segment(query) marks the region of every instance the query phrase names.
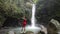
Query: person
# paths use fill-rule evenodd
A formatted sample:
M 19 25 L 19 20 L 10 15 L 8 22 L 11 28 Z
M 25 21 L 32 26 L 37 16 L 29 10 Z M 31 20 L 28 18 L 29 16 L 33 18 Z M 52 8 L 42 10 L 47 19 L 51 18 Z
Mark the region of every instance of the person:
M 22 29 L 25 34 L 25 30 L 27 29 L 25 29 L 27 22 L 26 17 L 23 17 L 22 28 Z

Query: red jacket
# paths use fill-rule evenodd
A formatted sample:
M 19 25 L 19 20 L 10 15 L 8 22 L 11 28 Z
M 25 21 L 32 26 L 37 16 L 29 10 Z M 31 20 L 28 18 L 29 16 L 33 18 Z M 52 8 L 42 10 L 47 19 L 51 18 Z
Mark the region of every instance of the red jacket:
M 25 18 L 22 24 L 23 24 L 23 27 L 25 27 L 27 23 L 26 19 Z

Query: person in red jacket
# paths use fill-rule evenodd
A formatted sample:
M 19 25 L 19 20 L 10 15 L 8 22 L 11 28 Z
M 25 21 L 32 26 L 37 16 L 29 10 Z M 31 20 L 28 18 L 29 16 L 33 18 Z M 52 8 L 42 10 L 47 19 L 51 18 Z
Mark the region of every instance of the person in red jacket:
M 24 19 L 22 25 L 25 31 L 26 23 L 27 23 L 26 19 Z
M 21 33 L 24 33 L 25 31 L 25 29 L 27 22 L 25 15 L 23 18 L 23 22 L 21 24 L 20 19 L 19 17 L 18 20 L 19 23 L 22 27 Z
M 25 28 L 27 23 L 27 21 L 25 17 L 22 18 L 24 19 L 22 23 L 22 28 L 23 32 L 25 32 Z

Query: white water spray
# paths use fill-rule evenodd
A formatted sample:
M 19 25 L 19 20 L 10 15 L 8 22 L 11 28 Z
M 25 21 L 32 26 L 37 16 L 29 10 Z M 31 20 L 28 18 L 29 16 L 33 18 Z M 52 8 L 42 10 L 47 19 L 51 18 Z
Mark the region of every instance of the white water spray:
M 35 18 L 35 13 L 36 5 L 34 4 L 32 4 L 32 13 L 31 24 L 32 27 L 35 27 L 35 21 L 36 23 Z

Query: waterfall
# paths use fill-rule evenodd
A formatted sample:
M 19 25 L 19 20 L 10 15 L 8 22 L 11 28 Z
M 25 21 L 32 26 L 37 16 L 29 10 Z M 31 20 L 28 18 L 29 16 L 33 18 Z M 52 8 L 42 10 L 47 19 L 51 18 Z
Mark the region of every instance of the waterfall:
M 35 31 L 39 31 L 42 29 L 40 27 L 36 27 L 35 25 L 36 21 L 35 14 L 36 9 L 35 11 L 36 7 L 36 4 L 32 4 L 32 14 L 31 21 L 31 25 L 30 29 L 33 28 L 34 29 L 38 29 Z M 42 25 L 40 26 L 43 28 L 42 31 L 46 32 L 44 33 L 47 34 L 47 29 Z M 36 32 L 34 33 L 36 34 Z
M 35 13 L 36 5 L 34 4 L 32 4 L 32 13 L 31 22 L 31 26 L 34 27 L 35 27 Z
M 27 26 L 26 29 L 27 32 L 28 30 L 33 32 L 36 33 L 41 30 L 41 28 L 36 26 L 35 25 L 36 21 L 35 17 L 35 13 L 36 9 L 35 11 L 36 7 L 36 4 L 32 4 L 32 13 L 31 22 L 31 26 Z M 28 29 L 27 30 L 27 28 L 28 28 Z

